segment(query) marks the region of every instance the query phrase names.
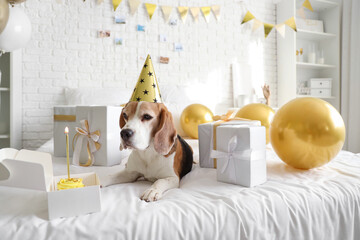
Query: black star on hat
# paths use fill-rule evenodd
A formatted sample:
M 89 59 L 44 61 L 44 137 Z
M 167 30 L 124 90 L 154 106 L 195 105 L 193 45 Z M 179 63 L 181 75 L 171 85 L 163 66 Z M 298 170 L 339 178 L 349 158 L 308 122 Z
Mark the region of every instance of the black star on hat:
M 148 65 L 146 64 L 144 64 L 144 68 L 147 68 Z
M 154 73 L 150 72 L 149 71 L 148 76 L 153 76 L 153 74 Z
M 139 97 L 137 97 L 136 100 L 138 102 L 140 102 L 141 98 Z
M 155 83 L 153 83 L 152 86 L 154 89 L 156 87 Z
M 144 83 L 144 79 L 142 79 L 141 78 L 140 83 Z
M 155 98 L 153 99 L 154 103 L 157 103 L 157 99 Z
M 144 95 L 148 95 L 148 93 L 149 91 L 145 89 L 143 92 L 144 92 Z

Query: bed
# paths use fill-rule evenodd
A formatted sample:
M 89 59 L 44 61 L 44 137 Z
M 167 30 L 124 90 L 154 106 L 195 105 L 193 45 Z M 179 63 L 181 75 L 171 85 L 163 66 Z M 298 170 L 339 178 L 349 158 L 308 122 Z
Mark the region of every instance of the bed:
M 292 169 L 280 160 L 269 146 L 267 152 L 267 160 L 268 182 L 250 189 L 216 181 L 216 170 L 201 168 L 195 163 L 192 171 L 181 180 L 180 188 L 167 191 L 159 202 L 147 203 L 140 200 L 139 195 L 152 184 L 143 180 L 133 183 L 115 185 L 101 189 L 103 211 L 76 217 L 47 220 L 47 209 L 46 194 L 42 192 L 0 187 L 0 239 L 147 239 L 309 239 L 360 239 L 360 155 L 343 151 L 330 163 L 320 168 L 307 171 Z M 107 173 L 118 170 L 124 167 L 125 160 L 121 165 L 112 167 L 70 167 L 73 173 L 89 171 L 96 171 L 100 177 Z M 65 158 L 54 158 L 54 175 L 66 173 Z M 194 149 L 196 161 L 198 158 L 197 140 L 188 140 Z

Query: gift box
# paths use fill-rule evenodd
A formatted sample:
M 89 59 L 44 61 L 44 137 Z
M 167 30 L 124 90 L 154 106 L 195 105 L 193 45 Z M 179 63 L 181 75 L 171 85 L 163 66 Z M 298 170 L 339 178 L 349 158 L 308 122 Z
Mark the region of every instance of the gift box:
M 17 150 L 8 148 L 0 149 L 0 186 L 4 186 L 38 190 L 47 192 L 48 204 L 48 216 L 50 220 L 55 218 L 76 216 L 89 213 L 101 211 L 101 207 L 100 184 L 98 176 L 94 173 L 72 174 L 71 178 L 82 178 L 85 187 L 81 188 L 61 190 L 57 190 L 57 184 L 61 178 L 67 178 L 67 176 L 53 176 L 52 158 L 50 154 L 26 150 Z
M 91 165 L 110 166 L 121 163 L 122 159 L 126 158 L 130 154 L 130 150 L 124 150 L 120 151 L 120 131 L 119 120 L 122 108 L 123 107 L 111 106 L 76 106 L 76 118 L 78 123 L 75 136 L 73 140 L 74 149 L 73 160 L 73 164 L 87 166 Z
M 66 144 L 64 132 L 65 127 L 69 127 L 70 133 L 69 131 L 69 136 L 72 140 L 75 134 L 75 128 L 77 124 L 76 121 L 76 106 L 68 106 L 64 105 L 62 106 L 55 106 L 54 109 L 54 129 L 53 133 L 54 143 L 54 156 L 57 157 L 66 157 Z M 73 148 L 69 148 L 69 155 L 72 156 L 73 152 Z
M 216 159 L 212 159 L 210 156 L 211 152 L 216 146 L 216 140 L 217 138 L 215 129 L 220 126 L 235 125 L 244 125 L 261 126 L 261 121 L 239 120 L 235 120 L 225 121 L 221 120 L 219 121 L 208 123 L 198 125 L 199 143 L 199 155 L 200 167 L 205 168 L 216 168 Z
M 217 150 L 212 150 L 211 157 L 217 158 L 217 180 L 223 182 L 241 185 L 247 187 L 252 187 L 266 182 L 266 129 L 262 126 L 249 126 L 229 125 L 227 126 L 221 126 L 216 129 L 216 132 L 218 140 L 216 144 Z

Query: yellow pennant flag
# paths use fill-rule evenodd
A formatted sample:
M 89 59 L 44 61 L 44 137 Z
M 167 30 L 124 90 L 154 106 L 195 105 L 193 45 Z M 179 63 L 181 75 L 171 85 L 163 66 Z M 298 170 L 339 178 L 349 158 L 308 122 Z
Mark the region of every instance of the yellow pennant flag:
M 198 23 L 198 20 L 200 9 L 199 7 L 190 7 L 190 11 L 196 23 L 197 21 Z
M 209 19 L 211 11 L 211 7 L 201 7 L 201 10 L 205 19 L 207 23 L 209 23 Z
M 220 19 L 220 6 L 219 5 L 215 5 L 211 7 L 212 10 L 218 22 Z
M 139 0 L 129 0 L 128 2 L 130 9 L 131 16 L 132 15 L 134 15 L 141 3 L 141 1 Z
M 264 26 L 265 37 L 266 39 L 272 30 L 274 26 L 273 24 L 265 23 L 264 24 L 263 22 Z
M 242 23 L 240 24 L 243 24 L 256 18 L 255 17 L 249 10 L 244 17 Z
M 181 18 L 183 22 L 184 23 L 185 23 L 188 13 L 188 11 L 189 7 L 178 7 L 178 10 Z
M 156 9 L 157 5 L 155 4 L 145 3 L 145 6 L 149 16 L 150 20 L 151 20 L 154 13 Z
M 314 11 L 312 6 L 310 2 L 310 0 L 305 0 L 303 4 L 301 5 L 308 9 L 312 11 Z
M 284 38 L 285 36 L 285 25 L 286 24 L 282 23 L 275 26 L 275 27 L 279 34 Z
M 254 32 L 262 26 L 263 24 L 261 21 L 255 18 L 253 24 L 252 28 L 252 32 Z
M 170 6 L 161 6 L 161 7 L 165 21 L 166 22 L 168 22 L 169 19 L 172 11 L 172 7 Z
M 113 0 L 112 3 L 113 1 L 113 5 L 114 11 L 115 11 L 120 4 L 121 4 L 122 0 Z
M 285 24 L 291 28 L 296 32 L 297 32 L 297 29 L 295 19 L 296 18 L 292 17 L 290 18 L 283 23 Z

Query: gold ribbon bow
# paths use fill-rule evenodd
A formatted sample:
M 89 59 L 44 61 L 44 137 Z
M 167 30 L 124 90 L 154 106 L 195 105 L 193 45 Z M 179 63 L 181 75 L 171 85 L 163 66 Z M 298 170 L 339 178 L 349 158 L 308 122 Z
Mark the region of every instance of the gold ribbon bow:
M 98 142 L 100 138 L 100 132 L 99 130 L 92 132 L 91 133 L 88 121 L 89 120 L 81 120 L 80 123 L 82 127 L 81 128 L 77 127 L 76 128 L 76 133 L 73 139 L 73 147 L 74 151 L 73 156 L 73 164 L 83 166 L 85 167 L 90 166 L 95 162 L 94 153 L 100 149 L 102 145 Z M 88 159 L 86 163 L 85 164 L 81 164 L 79 160 L 80 154 L 82 147 L 82 143 L 85 138 L 87 141 L 87 147 Z M 75 143 L 75 149 L 74 146 L 74 141 Z
M 231 121 L 241 120 L 242 121 L 251 121 L 251 120 L 243 118 L 235 117 L 236 113 L 235 110 L 230 110 L 224 115 L 217 115 L 213 117 L 213 120 L 216 121 L 213 126 L 213 150 L 217 150 L 217 146 L 216 148 L 217 143 L 216 128 L 223 123 Z M 217 168 L 217 158 L 213 158 L 214 164 L 214 168 Z

